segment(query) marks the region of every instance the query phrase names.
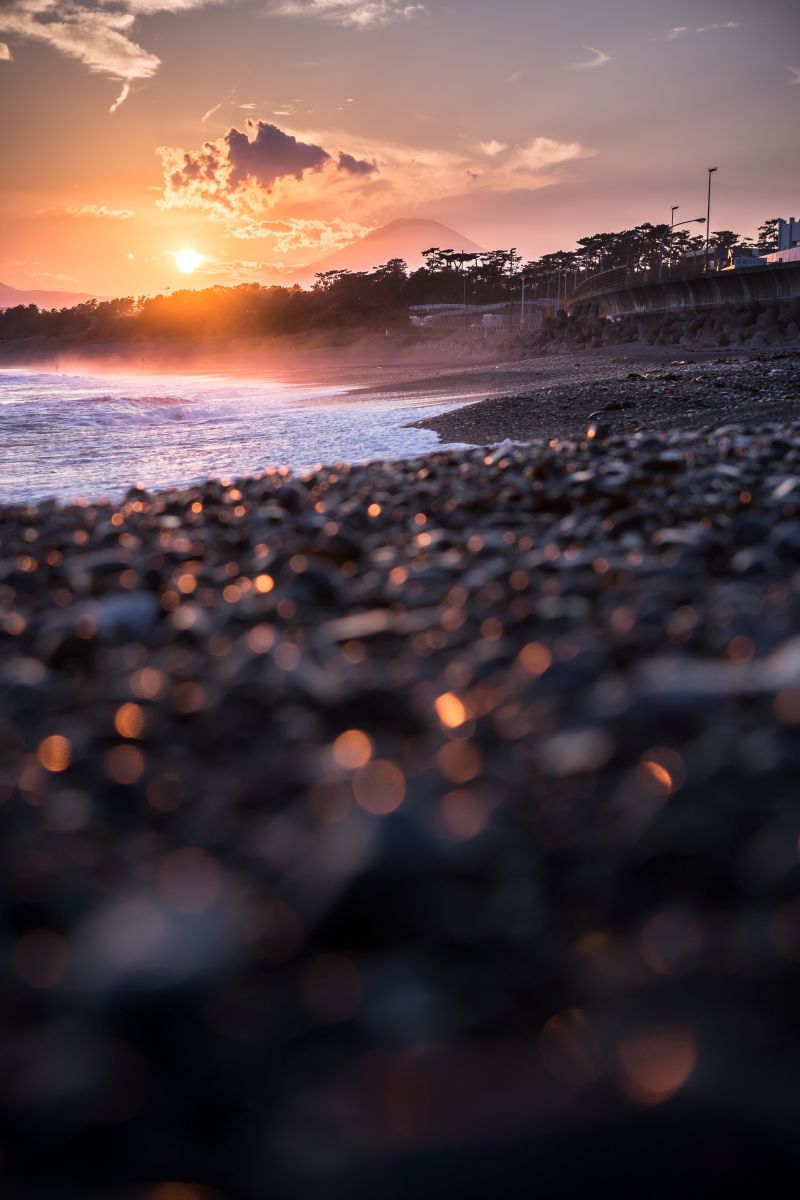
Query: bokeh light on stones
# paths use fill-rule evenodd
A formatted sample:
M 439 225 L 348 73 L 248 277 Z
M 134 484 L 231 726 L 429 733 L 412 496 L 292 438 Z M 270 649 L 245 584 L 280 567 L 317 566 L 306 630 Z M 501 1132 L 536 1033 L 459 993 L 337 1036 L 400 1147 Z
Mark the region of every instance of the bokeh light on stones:
M 141 778 L 144 770 L 144 757 L 139 749 L 131 745 L 120 745 L 109 751 L 105 759 L 107 775 L 113 782 L 124 785 L 133 784 Z
M 443 1153 L 446 1180 L 463 1178 L 461 1152 L 527 1139 L 535 1158 L 555 1133 L 578 1159 L 586 1135 L 618 1120 L 629 1156 L 636 1150 L 628 1121 L 655 1120 L 666 1151 L 681 1156 L 689 1125 L 705 1130 L 732 1101 L 730 1044 L 746 1084 L 733 1097 L 745 1125 L 761 1129 L 767 1093 L 780 1130 L 796 1103 L 790 1081 L 800 1060 L 792 996 L 800 955 L 800 826 L 796 814 L 800 593 L 795 552 L 786 549 L 800 510 L 800 462 L 791 432 L 774 430 L 694 436 L 641 434 L 486 451 L 445 451 L 415 463 L 359 465 L 296 477 L 283 473 L 100 504 L 5 514 L 0 585 L 0 802 L 4 823 L 9 1066 L 0 1089 L 1 1114 L 44 1146 L 61 1179 L 67 1147 L 81 1146 L 81 1170 L 109 1177 L 141 1147 L 159 1163 L 141 1197 L 170 1187 L 251 1200 L 253 1180 L 278 1179 L 287 1195 L 380 1195 L 361 1174 L 418 1154 Z
M 643 1105 L 659 1104 L 671 1098 L 687 1083 L 697 1065 L 697 1048 L 695 1039 L 689 1030 L 677 1028 L 651 1030 L 633 1033 L 623 1040 L 619 1048 L 621 1075 L 620 1086 L 634 1101 Z
M 115 727 L 120 736 L 134 739 L 140 737 L 144 729 L 145 723 L 145 718 L 143 710 L 138 704 L 126 703 L 118 709 L 115 718 Z
M 444 693 L 436 699 L 435 704 L 436 711 L 442 724 L 447 728 L 454 729 L 463 724 L 467 720 L 468 714 L 466 707 L 460 699 L 452 693 Z
M 399 808 L 405 798 L 406 786 L 403 774 L 395 764 L 385 760 L 375 759 L 357 770 L 353 780 L 353 790 L 357 802 L 365 811 L 377 816 L 385 816 Z
M 334 743 L 332 749 L 333 759 L 338 766 L 348 770 L 356 770 L 365 766 L 372 756 L 373 750 L 371 739 L 362 731 L 356 729 L 347 731 L 339 736 Z
M 72 750 L 69 740 L 61 735 L 55 734 L 47 737 L 39 744 L 37 756 L 44 769 L 53 773 L 59 773 L 65 771 L 69 766 L 72 760 Z

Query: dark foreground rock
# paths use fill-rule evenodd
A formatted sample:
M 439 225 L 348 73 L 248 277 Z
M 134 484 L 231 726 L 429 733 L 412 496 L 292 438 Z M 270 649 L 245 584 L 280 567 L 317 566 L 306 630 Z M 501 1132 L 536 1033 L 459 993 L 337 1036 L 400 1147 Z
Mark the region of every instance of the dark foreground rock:
M 151 496 L 133 491 L 122 505 L 0 509 L 0 778 L 4 977 L 0 1094 L 3 1196 L 167 1200 L 356 1197 L 664 1196 L 768 1193 L 798 1166 L 796 1126 L 800 1041 L 800 634 L 800 424 L 719 429 L 713 434 L 642 434 L 437 455 L 403 464 L 332 468 L 298 480 L 279 474 Z

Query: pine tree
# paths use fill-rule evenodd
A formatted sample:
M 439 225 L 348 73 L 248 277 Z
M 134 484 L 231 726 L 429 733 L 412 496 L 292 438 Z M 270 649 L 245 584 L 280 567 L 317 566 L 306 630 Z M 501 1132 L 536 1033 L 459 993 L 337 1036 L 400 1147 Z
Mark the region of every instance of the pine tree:
M 757 248 L 763 253 L 767 253 L 777 251 L 779 247 L 778 234 L 779 218 L 772 218 L 765 221 L 758 230 Z

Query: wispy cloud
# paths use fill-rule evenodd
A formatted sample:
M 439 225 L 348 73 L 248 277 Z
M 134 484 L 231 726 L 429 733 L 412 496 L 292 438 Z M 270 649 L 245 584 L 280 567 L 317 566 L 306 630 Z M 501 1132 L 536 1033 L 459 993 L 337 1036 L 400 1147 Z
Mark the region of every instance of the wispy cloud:
M 524 146 L 510 148 L 507 157 L 507 168 L 514 174 L 536 174 L 568 161 L 588 156 L 591 152 L 587 151 L 578 143 L 564 143 L 548 137 L 537 137 Z
M 740 23 L 732 20 L 730 21 L 714 23 L 706 26 L 677 26 L 670 29 L 666 36 L 668 40 L 674 40 L 689 35 L 695 35 L 713 32 L 737 29 Z
M 79 206 L 68 206 L 65 211 L 69 215 L 75 217 L 123 221 L 132 219 L 136 214 L 130 209 L 112 209 L 105 205 L 99 205 L 90 203 Z
M 404 0 L 273 0 L 269 11 L 285 16 L 317 17 L 364 29 L 380 26 L 399 19 L 410 19 L 425 11 L 425 5 L 418 3 L 408 3 Z
M 787 67 L 793 77 L 787 81 L 788 86 L 793 86 L 800 85 L 800 67 L 794 66 Z
M 79 283 L 76 277 L 63 273 L 56 273 L 43 270 L 38 271 L 29 271 L 28 274 L 33 278 L 39 279 L 40 278 L 55 281 L 59 283 Z
M 509 145 L 494 139 L 487 141 L 483 141 L 479 143 L 480 150 L 489 157 L 493 158 L 509 149 Z
M 582 48 L 590 53 L 593 57 L 590 59 L 570 64 L 570 69 L 579 70 L 601 67 L 605 65 L 611 61 L 611 57 L 604 51 L 582 43 Z
M 6 43 L 0 42 L 0 61 L 11 61 L 13 57 L 10 48 Z
M 235 88 L 229 92 L 227 96 L 211 107 L 201 116 L 201 123 L 205 123 L 211 119 L 219 111 L 228 105 L 234 103 Z
M 201 123 L 205 123 L 209 120 L 230 101 L 226 99 L 219 102 L 207 110 L 200 118 Z
M 0 31 L 47 44 L 67 56 L 79 60 L 91 71 L 121 83 L 121 90 L 108 111 L 114 113 L 129 97 L 132 83 L 152 78 L 162 61 L 133 40 L 133 27 L 138 16 L 160 13 L 178 13 L 223 0 L 7 0 L 0 8 Z
M 122 221 L 129 220 L 135 216 L 134 211 L 127 209 L 112 209 L 105 205 L 100 205 L 93 203 L 88 203 L 81 205 L 68 205 L 65 209 L 53 206 L 38 210 L 38 215 L 49 215 L 53 214 L 81 218 Z
M 207 110 L 200 118 L 201 123 L 205 124 L 214 116 L 223 109 L 229 106 L 247 113 L 254 112 L 265 105 L 273 104 L 278 106 L 271 110 L 273 116 L 284 117 L 291 116 L 296 110 L 296 105 L 300 103 L 299 99 L 294 102 L 271 100 L 258 104 L 254 102 L 242 102 L 234 100 L 235 88 L 226 97 Z
M 109 107 L 109 113 L 113 115 L 129 97 L 131 89 L 130 83 L 126 81 L 123 84 L 119 94 Z

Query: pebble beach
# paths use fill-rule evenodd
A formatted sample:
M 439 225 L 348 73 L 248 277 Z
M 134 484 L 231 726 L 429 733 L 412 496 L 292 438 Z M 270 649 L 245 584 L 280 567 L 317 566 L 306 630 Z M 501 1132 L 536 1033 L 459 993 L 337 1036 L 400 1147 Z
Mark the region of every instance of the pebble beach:
M 614 379 L 488 401 L 425 422 L 445 440 L 480 444 L 397 462 L 331 466 L 295 476 L 284 470 L 155 493 L 133 488 L 118 501 L 0 508 L 0 779 L 4 987 L 0 1111 L 3 1194 L 19 1200 L 209 1200 L 525 1196 L 631 1195 L 710 1195 L 745 1185 L 754 1195 L 795 1171 L 800 982 L 800 418 L 796 354 L 768 358 L 614 367 Z

